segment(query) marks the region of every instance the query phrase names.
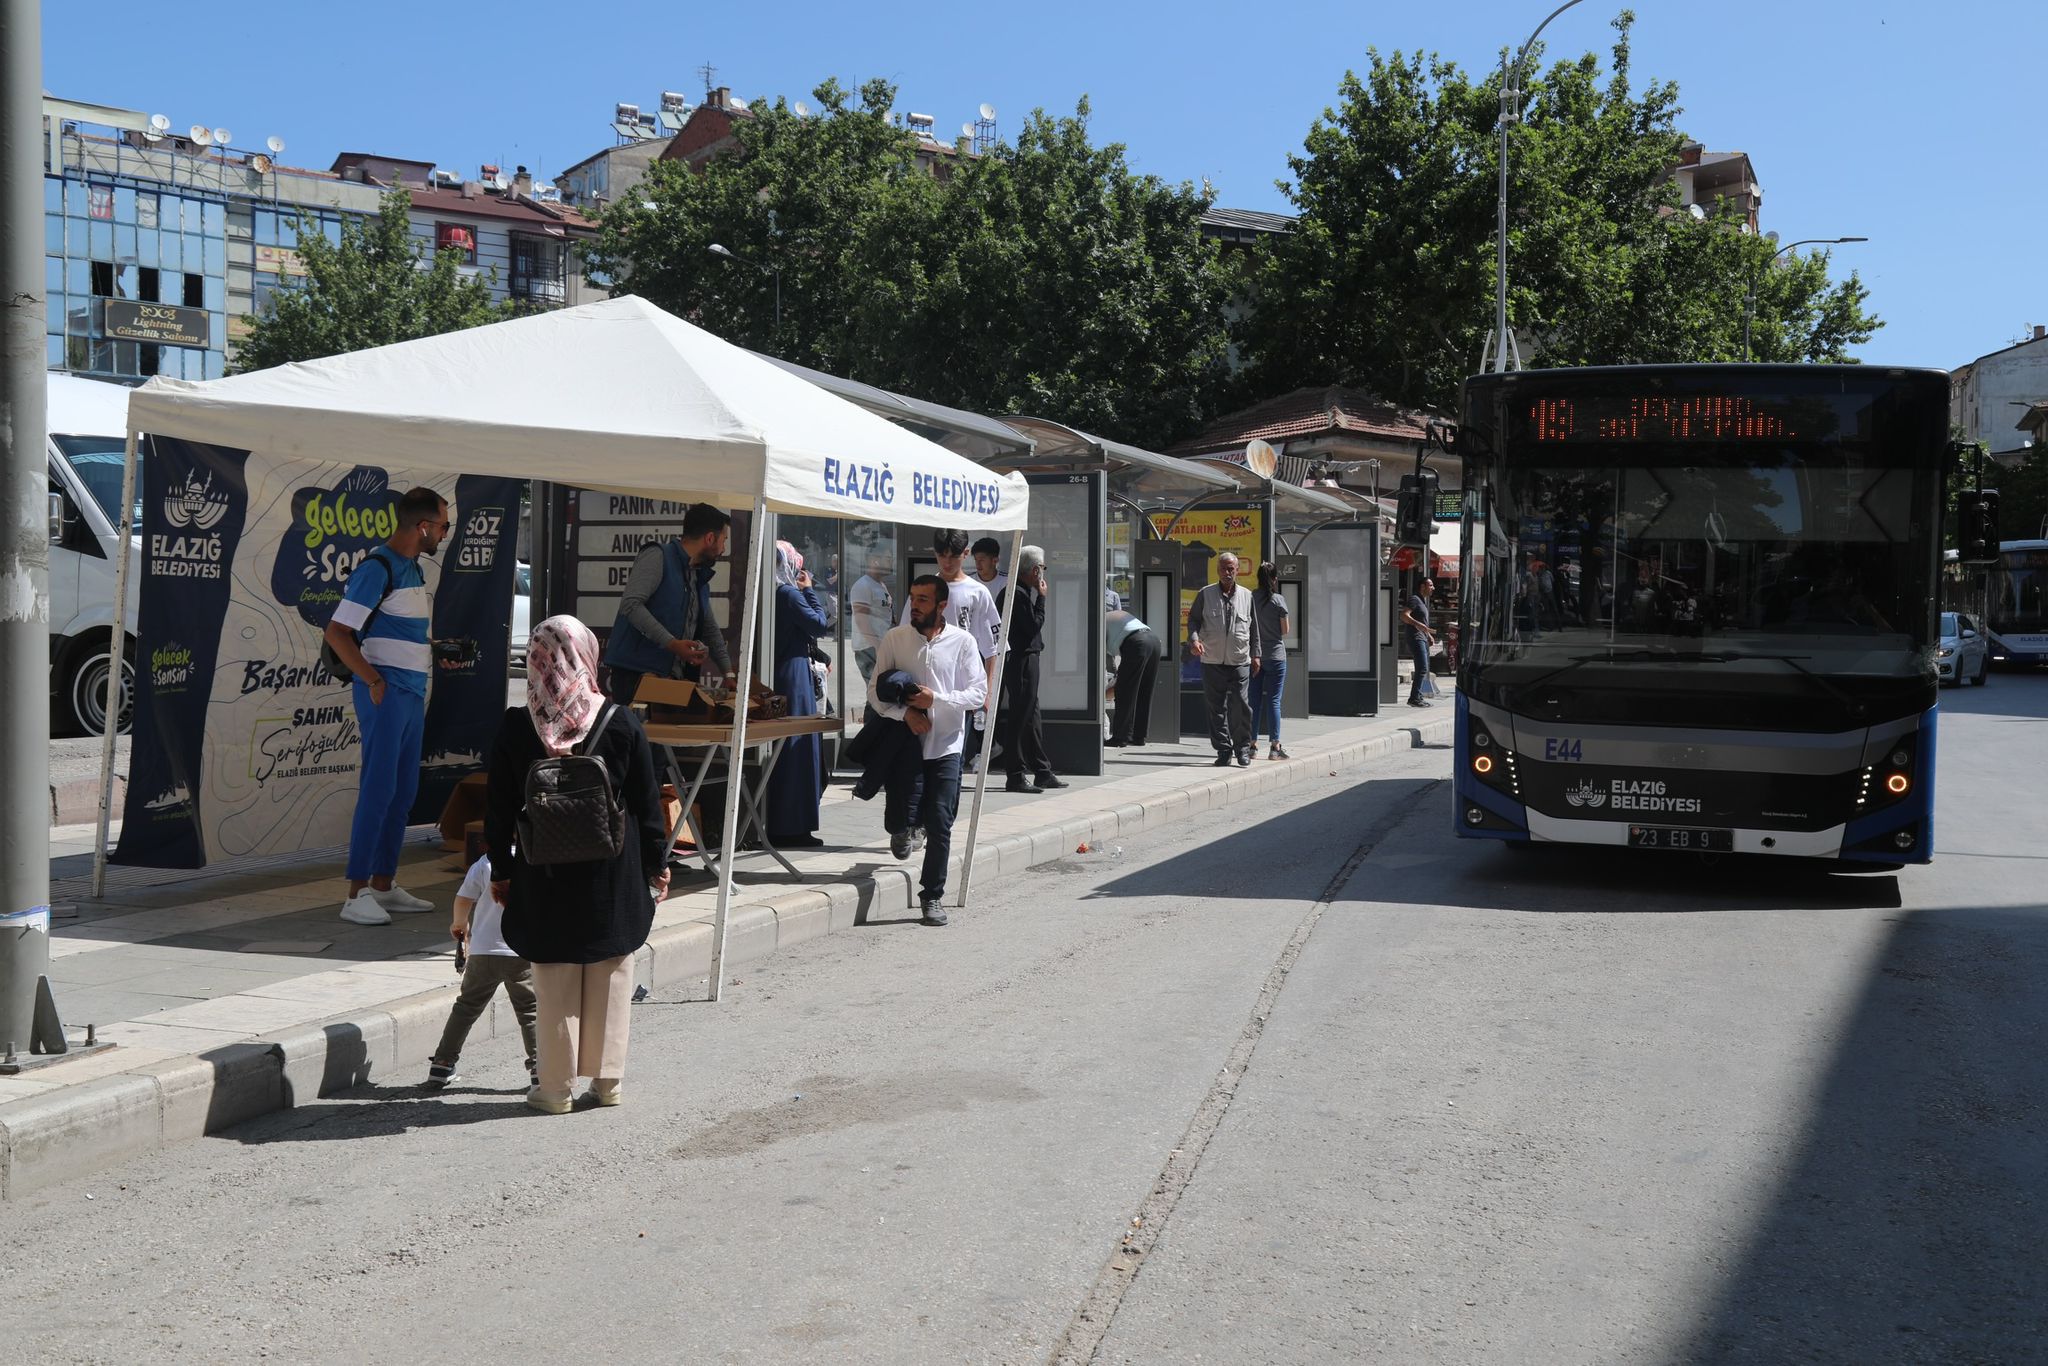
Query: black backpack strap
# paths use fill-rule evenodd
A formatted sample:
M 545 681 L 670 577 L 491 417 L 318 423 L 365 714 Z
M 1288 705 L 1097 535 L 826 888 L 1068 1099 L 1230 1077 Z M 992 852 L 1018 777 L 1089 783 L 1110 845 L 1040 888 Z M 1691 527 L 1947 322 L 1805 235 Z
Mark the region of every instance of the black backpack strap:
M 380 613 L 385 601 L 395 590 L 398 567 L 392 557 L 383 553 L 388 548 L 381 545 L 370 549 L 366 559 L 377 559 L 387 570 L 387 585 L 379 597 L 377 604 L 366 617 L 362 625 L 356 632 L 359 641 L 364 638 Z
M 618 709 L 617 704 L 608 699 L 603 705 L 597 719 L 591 727 L 578 751 L 582 755 L 587 756 L 591 754 L 603 732 L 609 724 Z

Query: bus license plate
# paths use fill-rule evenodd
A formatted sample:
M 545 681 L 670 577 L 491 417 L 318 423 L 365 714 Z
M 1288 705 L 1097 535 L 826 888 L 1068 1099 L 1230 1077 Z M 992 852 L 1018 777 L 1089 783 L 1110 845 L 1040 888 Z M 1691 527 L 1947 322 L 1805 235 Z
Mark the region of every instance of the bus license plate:
M 1730 852 L 1733 848 L 1733 829 L 1668 827 L 1630 825 L 1628 832 L 1629 847 L 1685 851 Z

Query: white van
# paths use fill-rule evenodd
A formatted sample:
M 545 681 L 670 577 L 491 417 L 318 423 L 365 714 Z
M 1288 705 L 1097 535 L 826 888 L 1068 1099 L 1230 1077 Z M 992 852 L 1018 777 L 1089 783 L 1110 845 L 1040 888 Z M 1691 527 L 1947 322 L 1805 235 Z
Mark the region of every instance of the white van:
M 50 530 L 49 583 L 52 722 L 59 733 L 103 732 L 118 547 L 115 529 L 122 486 L 128 388 L 53 372 L 48 375 Z M 131 560 L 120 703 L 120 730 L 127 731 L 132 723 L 134 631 L 140 579 L 139 558 Z M 140 530 L 140 511 L 131 514 L 131 527 Z M 136 492 L 140 499 L 141 476 L 138 468 Z

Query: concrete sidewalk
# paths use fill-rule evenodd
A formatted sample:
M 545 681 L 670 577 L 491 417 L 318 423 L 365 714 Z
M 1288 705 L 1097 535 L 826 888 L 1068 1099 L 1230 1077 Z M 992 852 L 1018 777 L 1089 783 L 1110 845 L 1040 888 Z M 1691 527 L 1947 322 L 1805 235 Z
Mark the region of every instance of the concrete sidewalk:
M 437 911 L 370 928 L 340 921 L 339 852 L 298 854 L 221 872 L 113 868 L 104 900 L 90 900 L 90 827 L 53 831 L 53 987 L 74 1039 L 89 1020 L 114 1048 L 0 1078 L 0 1199 L 11 1199 L 151 1147 L 191 1138 L 378 1078 L 421 1074 L 446 1018 L 456 985 L 447 913 L 462 867 L 430 831 L 416 831 L 407 846 L 400 883 L 435 902 Z M 1049 794 L 1005 795 L 993 774 L 979 834 L 975 881 L 989 881 L 1225 803 L 1244 801 L 1308 777 L 1359 768 L 1396 749 L 1449 742 L 1452 722 L 1448 695 L 1430 712 L 1397 705 L 1371 718 L 1288 721 L 1289 759 L 1218 770 L 1202 741 L 1113 752 L 1106 774 Z M 880 802 L 860 803 L 837 784 L 824 797 L 820 849 L 791 851 L 795 878 L 761 855 L 740 858 L 724 963 L 727 974 L 786 945 L 875 920 L 915 915 L 917 861 L 894 862 L 882 837 Z M 707 995 L 716 884 L 700 871 L 674 887 L 635 963 L 640 984 Z M 472 1032 L 469 1049 L 516 1048 L 516 1025 L 501 994 Z M 956 899 L 968 814 L 963 800 L 949 905 Z

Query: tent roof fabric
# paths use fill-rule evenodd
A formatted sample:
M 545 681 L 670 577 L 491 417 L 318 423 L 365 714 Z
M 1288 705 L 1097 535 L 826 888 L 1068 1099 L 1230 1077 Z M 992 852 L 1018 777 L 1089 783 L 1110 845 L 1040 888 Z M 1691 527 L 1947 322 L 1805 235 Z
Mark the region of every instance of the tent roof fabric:
M 1013 530 L 1026 525 L 1029 493 L 1022 476 L 995 474 L 635 297 L 626 297 L 214 381 L 153 380 L 129 396 L 129 426 L 138 431 L 291 458 L 350 463 L 385 461 L 414 470 L 562 481 L 607 491 L 690 497 L 738 509 L 764 497 L 772 510 L 924 525 Z

